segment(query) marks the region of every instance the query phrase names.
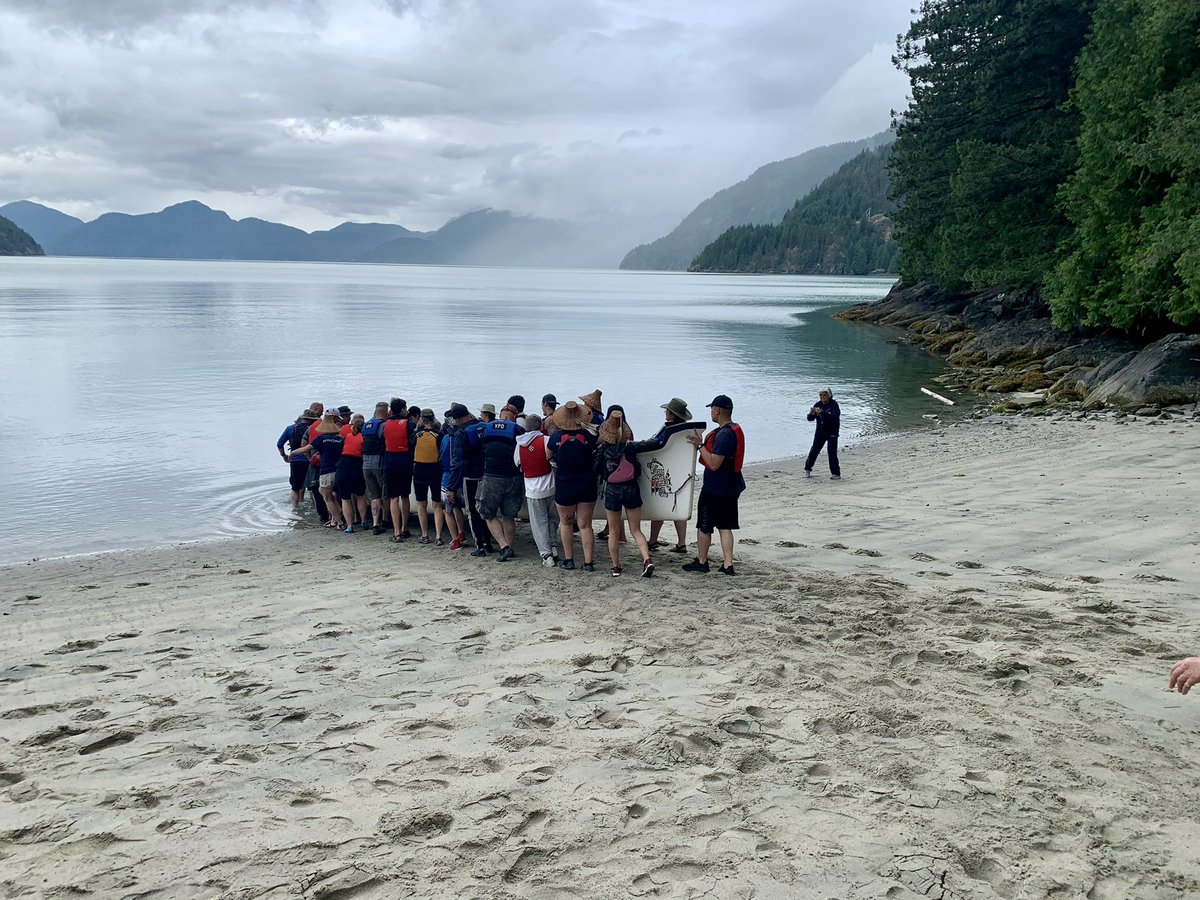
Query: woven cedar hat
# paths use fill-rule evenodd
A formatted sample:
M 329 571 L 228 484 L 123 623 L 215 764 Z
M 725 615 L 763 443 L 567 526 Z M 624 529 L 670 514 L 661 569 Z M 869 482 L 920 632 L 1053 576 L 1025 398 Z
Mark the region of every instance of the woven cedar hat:
M 588 394 L 580 396 L 580 399 L 586 407 L 597 412 L 603 412 L 602 401 L 602 393 L 600 389 L 598 389 Z
M 316 427 L 316 434 L 324 434 L 337 433 L 341 430 L 337 420 L 338 414 L 336 410 L 327 410 L 324 415 L 321 421 Z
M 556 409 L 552 417 L 555 425 L 562 430 L 577 430 L 590 421 L 591 417 L 586 408 L 575 401 L 568 401 Z
M 614 444 L 633 440 L 633 432 L 623 418 L 608 417 L 599 427 L 599 442 L 603 443 Z

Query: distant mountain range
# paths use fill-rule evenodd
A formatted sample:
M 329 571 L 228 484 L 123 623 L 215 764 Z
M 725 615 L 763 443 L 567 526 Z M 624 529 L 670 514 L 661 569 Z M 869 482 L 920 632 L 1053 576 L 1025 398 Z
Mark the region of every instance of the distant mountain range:
M 720 191 L 701 203 L 668 234 L 651 243 L 636 247 L 626 255 L 620 265 L 621 269 L 686 270 L 706 246 L 731 227 L 742 225 L 778 224 L 796 201 L 802 198 L 845 163 L 862 152 L 892 142 L 892 132 L 885 131 L 865 139 L 815 148 L 797 156 L 762 166 L 744 180 Z
M 347 222 L 327 231 L 312 232 L 256 218 L 236 220 L 195 200 L 179 203 L 159 212 L 137 215 L 109 212 L 88 223 L 46 206 L 23 200 L 0 207 L 0 213 L 30 233 L 50 255 L 139 258 L 272 260 L 569 267 L 613 267 L 627 233 L 616 223 L 590 226 L 487 209 L 466 213 L 432 232 L 415 232 L 395 224 Z

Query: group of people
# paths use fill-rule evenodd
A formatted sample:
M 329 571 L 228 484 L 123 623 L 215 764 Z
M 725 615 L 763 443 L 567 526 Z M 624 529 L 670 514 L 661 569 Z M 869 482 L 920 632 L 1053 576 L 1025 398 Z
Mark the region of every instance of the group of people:
M 683 569 L 689 572 L 710 572 L 709 556 L 714 532 L 719 535 L 722 574 L 734 576 L 733 533 L 738 527 L 738 498 L 743 491 L 744 433 L 732 419 L 733 402 L 720 394 L 708 406 L 714 429 L 688 426 L 693 414 L 679 397 L 662 404 L 665 422 L 653 439 L 636 441 L 620 404 L 603 407 L 600 389 L 560 405 L 553 393 L 543 396 L 540 414 L 525 411 L 525 398 L 515 394 L 497 411 L 493 404 L 482 404 L 477 414 L 456 401 L 440 415 L 399 398 L 376 404 L 370 418 L 347 407 L 313 404 L 283 430 L 276 447 L 289 465 L 292 507 L 299 507 L 309 492 L 322 523 L 349 533 L 366 528 L 397 543 L 410 541 L 458 550 L 473 544 L 470 556 L 513 560 L 517 519 L 523 504 L 543 566 L 576 570 L 576 535 L 584 572 L 596 571 L 593 509 L 603 502 L 607 524 L 598 537 L 607 539 L 612 576 L 622 576 L 621 551 L 627 519 L 629 535 L 641 557 L 640 575 L 649 578 L 655 571 L 652 550 L 665 546 L 672 553 L 687 555 L 686 520 L 675 520 L 676 542 L 670 546 L 659 540 L 663 521 L 651 521 L 648 537 L 643 533 L 639 454 L 662 448 L 671 435 L 681 430 L 696 448 L 704 471 L 697 506 L 697 554 Z M 419 538 L 408 527 L 414 499 Z

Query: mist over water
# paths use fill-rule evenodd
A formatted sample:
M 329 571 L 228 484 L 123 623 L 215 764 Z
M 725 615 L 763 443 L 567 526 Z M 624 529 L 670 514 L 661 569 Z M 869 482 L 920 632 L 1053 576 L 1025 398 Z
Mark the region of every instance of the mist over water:
M 807 449 L 812 427 L 803 417 L 821 387 L 831 386 L 843 409 L 843 443 L 921 421 L 921 413 L 944 412 L 918 393 L 942 367 L 925 353 L 889 342 L 884 329 L 838 322 L 829 313 L 840 306 L 885 295 L 889 280 L 787 276 L 703 276 L 680 273 L 275 263 L 0 258 L 0 382 L 10 419 L 0 438 L 6 469 L 8 512 L 0 522 L 0 562 L 277 530 L 294 521 L 287 502 L 287 469 L 274 448 L 280 432 L 312 401 L 348 405 L 369 415 L 374 402 L 397 396 L 440 413 L 456 400 L 476 409 L 520 392 L 533 412 L 546 391 L 564 401 L 600 387 L 606 404 L 621 402 L 638 437 L 652 435 L 663 419 L 659 406 L 675 395 L 687 400 L 696 419 L 707 419 L 704 405 L 718 392 L 733 397 L 751 461 L 795 455 Z

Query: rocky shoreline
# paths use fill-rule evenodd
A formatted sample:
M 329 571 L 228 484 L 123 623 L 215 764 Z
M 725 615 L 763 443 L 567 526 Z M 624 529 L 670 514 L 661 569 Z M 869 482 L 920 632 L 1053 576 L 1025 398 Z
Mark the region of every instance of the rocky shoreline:
M 1200 400 L 1200 335 L 1176 333 L 1141 342 L 1126 336 L 1080 329 L 1065 330 L 1054 327 L 1048 307 L 1035 292 L 991 289 L 968 295 L 950 295 L 931 284 L 896 285 L 883 300 L 851 307 L 836 314 L 839 319 L 905 328 L 907 341 L 946 358 L 952 369 L 937 380 L 952 391 L 979 393 L 996 397 L 987 412 L 1025 410 L 1042 413 L 1107 410 L 1115 414 L 1173 415 L 1194 413 Z

